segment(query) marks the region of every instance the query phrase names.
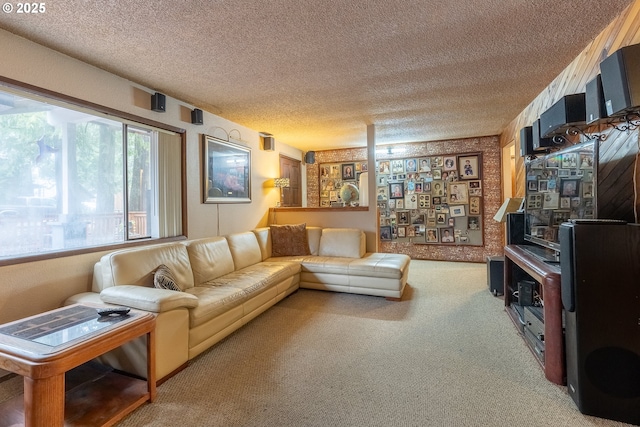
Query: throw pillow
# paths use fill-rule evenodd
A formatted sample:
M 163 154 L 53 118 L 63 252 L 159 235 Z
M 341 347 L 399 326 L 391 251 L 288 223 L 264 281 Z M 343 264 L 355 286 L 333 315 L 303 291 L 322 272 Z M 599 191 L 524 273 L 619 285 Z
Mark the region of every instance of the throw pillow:
M 163 264 L 161 264 L 154 272 L 154 285 L 156 288 L 172 290 L 177 291 L 182 291 L 169 267 Z
M 285 256 L 291 256 L 310 255 L 309 245 L 306 228 L 306 223 L 291 225 L 270 225 L 272 242 L 272 257 Z

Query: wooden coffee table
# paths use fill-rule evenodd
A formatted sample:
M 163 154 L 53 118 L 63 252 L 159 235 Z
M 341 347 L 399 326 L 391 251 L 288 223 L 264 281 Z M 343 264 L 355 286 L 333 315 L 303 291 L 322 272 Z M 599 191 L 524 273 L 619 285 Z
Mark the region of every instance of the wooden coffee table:
M 111 426 L 145 402 L 154 401 L 156 394 L 155 363 L 155 316 L 147 312 L 132 310 L 126 315 L 101 318 L 92 306 L 77 304 L 5 324 L 0 326 L 0 368 L 24 376 L 24 397 L 19 396 L 0 405 L 0 426 L 17 424 L 29 427 L 96 426 Z M 86 363 L 99 356 L 145 334 L 147 338 L 147 381 L 112 371 L 88 368 Z M 93 372 L 94 380 L 83 382 L 78 380 L 79 372 Z M 65 390 L 65 375 L 74 388 Z

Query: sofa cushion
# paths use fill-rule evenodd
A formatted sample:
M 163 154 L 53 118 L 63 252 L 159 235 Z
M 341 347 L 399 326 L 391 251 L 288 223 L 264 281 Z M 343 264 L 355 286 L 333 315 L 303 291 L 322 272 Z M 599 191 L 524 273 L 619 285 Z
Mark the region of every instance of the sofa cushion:
M 241 289 L 230 286 L 197 286 L 185 291 L 190 295 L 196 297 L 198 301 L 198 306 L 189 310 L 189 327 L 193 328 L 202 324 L 234 308 L 243 304 L 247 299 L 246 293 Z
M 261 227 L 253 230 L 254 234 L 255 234 L 259 244 L 262 256 L 262 261 L 264 261 L 272 256 L 271 253 L 271 246 L 272 248 L 270 228 L 268 227 Z
M 319 256 L 336 257 L 361 258 L 366 252 L 366 242 L 364 232 L 358 229 L 348 228 L 324 228 L 322 232 L 318 254 Z
M 100 262 L 100 280 L 96 290 L 100 291 L 108 287 L 126 284 L 154 287 L 154 273 L 160 264 L 165 264 L 170 268 L 180 288 L 184 290 L 194 286 L 192 271 L 187 250 L 184 244 L 176 242 L 161 244 L 155 244 L 116 251 L 103 256 Z
M 233 234 L 226 236 L 233 259 L 236 271 L 262 261 L 262 255 L 256 235 L 250 231 L 249 232 L 245 232 Z
M 184 307 L 191 308 L 198 306 L 198 299 L 186 292 L 177 292 L 164 289 L 158 289 L 134 285 L 120 285 L 107 288 L 100 292 L 100 299 L 106 303 L 130 307 L 137 309 L 154 312 L 158 313 Z
M 161 289 L 166 289 L 176 291 L 182 291 L 174 276 L 169 267 L 162 263 L 154 272 L 154 287 Z
M 306 223 L 301 224 L 283 225 L 272 225 L 271 228 L 272 252 L 272 257 L 285 256 L 289 256 L 310 255 L 309 245 L 306 228 Z
M 232 272 L 235 270 L 234 263 L 227 240 L 223 237 L 206 238 L 198 239 L 185 242 L 188 252 L 193 272 L 194 280 L 196 286 Z

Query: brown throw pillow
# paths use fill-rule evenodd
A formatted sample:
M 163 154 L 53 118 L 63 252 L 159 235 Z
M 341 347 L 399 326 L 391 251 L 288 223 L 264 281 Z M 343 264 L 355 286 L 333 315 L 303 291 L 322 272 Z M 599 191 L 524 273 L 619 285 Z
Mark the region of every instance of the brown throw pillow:
M 272 244 L 272 256 L 289 256 L 310 255 L 307 233 L 306 228 L 306 223 L 301 224 L 291 225 L 270 225 Z
M 161 264 L 154 272 L 154 288 L 166 289 L 176 291 L 182 291 L 169 267 L 163 264 Z

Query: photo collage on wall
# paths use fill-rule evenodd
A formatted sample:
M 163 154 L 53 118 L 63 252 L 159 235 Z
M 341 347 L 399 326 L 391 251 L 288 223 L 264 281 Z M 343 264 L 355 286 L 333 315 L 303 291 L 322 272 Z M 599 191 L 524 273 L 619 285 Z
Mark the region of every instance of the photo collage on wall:
M 351 162 L 330 163 L 320 164 L 320 207 L 335 207 L 352 206 L 357 205 L 359 197 L 359 181 L 361 173 L 367 171 L 367 161 L 349 161 Z
M 558 232 L 560 224 L 572 218 L 594 218 L 594 155 L 592 143 L 587 143 L 562 152 L 554 153 L 531 160 L 526 167 L 526 203 L 525 207 L 530 235 L 547 241 L 558 242 Z
M 472 153 L 384 160 L 378 160 L 376 166 L 376 195 L 380 216 L 380 240 L 430 244 L 453 244 L 482 245 L 482 160 L 481 153 Z

